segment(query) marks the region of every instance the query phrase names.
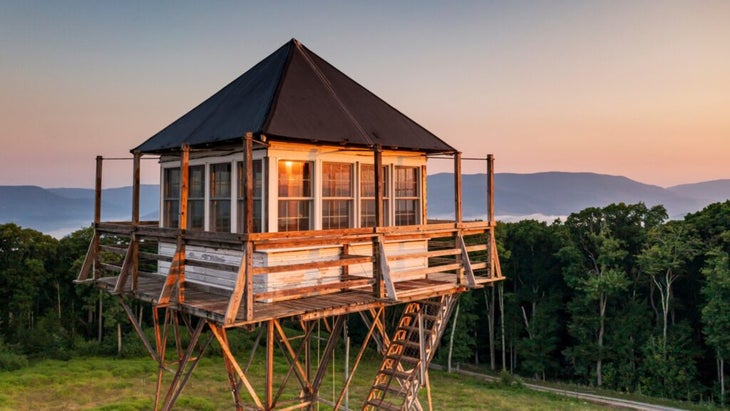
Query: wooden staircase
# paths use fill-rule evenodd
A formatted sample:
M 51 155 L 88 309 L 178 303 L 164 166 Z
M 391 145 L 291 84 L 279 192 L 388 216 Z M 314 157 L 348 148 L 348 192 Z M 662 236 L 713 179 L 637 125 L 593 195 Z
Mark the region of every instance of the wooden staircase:
M 362 410 L 389 410 L 387 411 L 421 409 L 418 399 L 418 393 L 421 387 L 427 384 L 428 376 L 428 369 L 458 298 L 457 293 L 432 299 L 413 302 L 407 304 L 387 350 Z

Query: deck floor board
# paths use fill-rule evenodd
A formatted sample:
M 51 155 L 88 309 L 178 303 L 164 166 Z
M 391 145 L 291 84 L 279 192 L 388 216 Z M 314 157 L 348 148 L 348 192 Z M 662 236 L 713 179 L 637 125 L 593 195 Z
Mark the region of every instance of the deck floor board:
M 382 300 L 375 298 L 370 287 L 366 287 L 359 289 L 350 289 L 332 293 L 287 300 L 271 302 L 254 301 L 254 320 L 245 321 L 243 304 L 239 309 L 235 325 L 243 325 L 263 321 L 300 316 L 305 319 L 313 319 L 362 311 L 384 305 L 398 304 L 403 301 Z M 185 301 L 178 307 L 183 311 L 222 323 L 230 297 L 190 283 L 185 289 Z M 428 298 L 438 295 L 456 292 L 461 289 L 454 281 L 456 276 L 439 276 L 431 279 L 409 280 L 395 283 L 397 296 L 411 300 L 417 298 Z M 132 294 L 130 278 L 124 288 L 124 293 L 130 293 L 136 298 L 153 304 L 157 302 L 166 278 L 158 275 L 139 275 L 137 283 L 137 290 Z M 97 286 L 110 291 L 115 288 L 117 277 L 104 277 L 96 280 Z

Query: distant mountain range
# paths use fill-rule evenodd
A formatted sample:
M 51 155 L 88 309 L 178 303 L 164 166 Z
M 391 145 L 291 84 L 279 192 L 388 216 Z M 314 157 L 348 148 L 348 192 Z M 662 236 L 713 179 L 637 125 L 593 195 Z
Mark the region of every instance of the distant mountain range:
M 93 220 L 95 191 L 91 189 L 75 188 L 43 188 L 36 186 L 0 186 L 0 223 L 13 222 L 23 227 L 35 229 L 56 236 L 61 236 L 83 227 L 90 225 Z M 127 220 L 131 218 L 131 204 L 132 200 L 131 187 L 108 188 L 102 191 L 102 220 Z M 155 185 L 141 185 L 140 190 L 140 215 L 143 220 L 154 220 L 158 219 L 159 199 L 159 187 Z
M 495 213 L 498 219 L 509 221 L 527 218 L 535 218 L 549 221 L 589 207 L 621 202 L 628 203 L 644 202 L 648 206 L 661 204 L 666 207 L 671 218 L 681 218 L 688 213 L 698 211 L 709 204 L 730 199 L 730 179 L 680 185 L 666 188 L 640 183 L 625 177 L 586 173 L 547 172 L 530 174 L 499 173 L 495 175 Z M 0 223 L 11 222 L 57 236 L 62 236 L 90 224 L 93 219 L 94 190 L 79 188 L 43 188 L 35 186 L 0 186 Z M 428 210 L 430 218 L 453 218 L 453 175 L 449 173 L 428 175 L 427 184 Z M 486 219 L 486 176 L 482 174 L 463 175 L 463 213 L 465 219 Z M 128 220 L 131 214 L 131 187 L 105 189 L 102 194 L 103 209 L 102 220 Z M 142 220 L 157 220 L 159 213 L 159 185 L 142 185 L 140 211 Z
M 588 207 L 603 206 L 613 203 L 633 203 L 642 202 L 649 206 L 664 205 L 672 219 L 679 219 L 688 213 L 698 211 L 712 203 L 730 199 L 730 179 L 719 180 L 680 185 L 666 188 L 641 183 L 625 177 L 588 173 L 544 172 L 531 174 L 499 173 L 495 175 L 495 214 L 501 220 L 513 220 L 531 217 L 546 220 L 565 216 Z M 453 173 L 441 173 L 428 176 L 428 211 L 431 218 L 453 216 L 453 201 L 443 201 L 453 198 Z M 462 176 L 463 196 L 463 214 L 465 219 L 484 219 L 486 211 L 486 174 L 473 174 Z

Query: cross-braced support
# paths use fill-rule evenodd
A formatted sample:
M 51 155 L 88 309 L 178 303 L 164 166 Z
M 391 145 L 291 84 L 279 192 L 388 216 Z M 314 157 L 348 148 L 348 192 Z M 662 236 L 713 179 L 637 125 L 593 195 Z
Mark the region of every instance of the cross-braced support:
M 200 319 L 183 314 L 173 308 L 155 306 L 153 310 L 156 350 L 153 356 L 158 361 L 158 374 L 154 409 L 166 411 L 172 409 L 176 401 L 183 390 L 197 365 L 213 338 L 212 333 L 201 340 L 206 322 Z M 163 398 L 161 396 L 165 372 L 172 372 L 173 376 Z M 172 359 L 168 360 L 167 345 L 171 332 L 174 339 L 175 349 Z M 183 331 L 189 334 L 189 343 L 184 348 L 182 335 Z M 160 311 L 164 311 L 161 318 Z

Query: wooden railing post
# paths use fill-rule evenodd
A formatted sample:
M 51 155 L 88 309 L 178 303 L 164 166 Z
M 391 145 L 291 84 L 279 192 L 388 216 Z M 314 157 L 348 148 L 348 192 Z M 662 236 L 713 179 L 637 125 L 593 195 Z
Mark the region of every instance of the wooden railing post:
M 138 150 L 133 153 L 133 180 L 132 203 L 132 221 L 133 231 L 130 239 L 131 243 L 130 251 L 132 252 L 132 290 L 136 290 L 138 285 L 139 259 L 138 261 L 139 249 L 139 245 L 136 232 L 140 221 L 139 212 L 140 214 L 140 169 L 142 153 Z
M 461 235 L 461 230 L 460 226 L 463 218 L 462 211 L 462 197 L 463 193 L 462 182 L 462 157 L 461 152 L 456 152 L 454 155 L 454 213 L 456 230 L 454 233 L 454 244 L 455 248 L 459 248 L 463 239 Z M 457 284 L 464 284 L 464 275 L 463 260 L 462 256 L 457 254 L 454 260 L 461 266 L 456 270 L 457 278 Z
M 97 231 L 101 218 L 102 181 L 102 174 L 103 156 L 96 156 L 96 163 L 95 188 L 94 230 L 93 241 L 93 266 L 92 271 L 94 280 L 98 279 L 98 274 L 96 269 L 100 263 L 99 253 L 100 239 Z
M 376 145 L 373 150 L 374 157 L 375 215 L 376 224 L 374 236 L 372 238 L 372 252 L 373 258 L 372 265 L 374 284 L 374 293 L 377 298 L 385 298 L 386 293 L 383 276 L 381 260 L 385 256 L 380 252 L 382 251 L 380 234 L 378 234 L 378 229 L 384 225 L 383 194 L 383 190 L 384 178 L 382 170 L 382 146 Z
M 253 232 L 253 187 L 254 183 L 253 178 L 253 134 L 249 131 L 244 138 L 243 166 L 244 170 L 243 177 L 243 185 L 245 200 L 243 222 L 243 233 L 245 237 L 241 262 L 239 268 L 236 279 L 228 305 L 225 316 L 225 322 L 229 324 L 235 322 L 242 301 L 244 305 L 243 318 L 248 321 L 253 319 L 254 314 L 253 253 L 254 249 L 253 244 L 248 235 Z
M 181 148 L 182 154 L 180 164 L 180 195 L 178 225 L 178 229 L 176 249 L 166 280 L 158 300 L 158 305 L 168 304 L 171 299 L 173 289 L 177 287 L 178 291 L 177 298 L 178 303 L 184 302 L 185 261 L 186 253 L 185 233 L 187 226 L 187 210 L 189 190 L 189 162 L 190 148 L 188 144 L 183 144 Z
M 487 250 L 488 264 L 488 278 L 494 278 L 495 271 L 496 267 L 495 260 L 496 255 L 495 250 L 496 245 L 495 238 L 495 230 L 494 201 L 494 156 L 488 153 L 487 158 L 487 216 L 489 228 L 489 234 Z

